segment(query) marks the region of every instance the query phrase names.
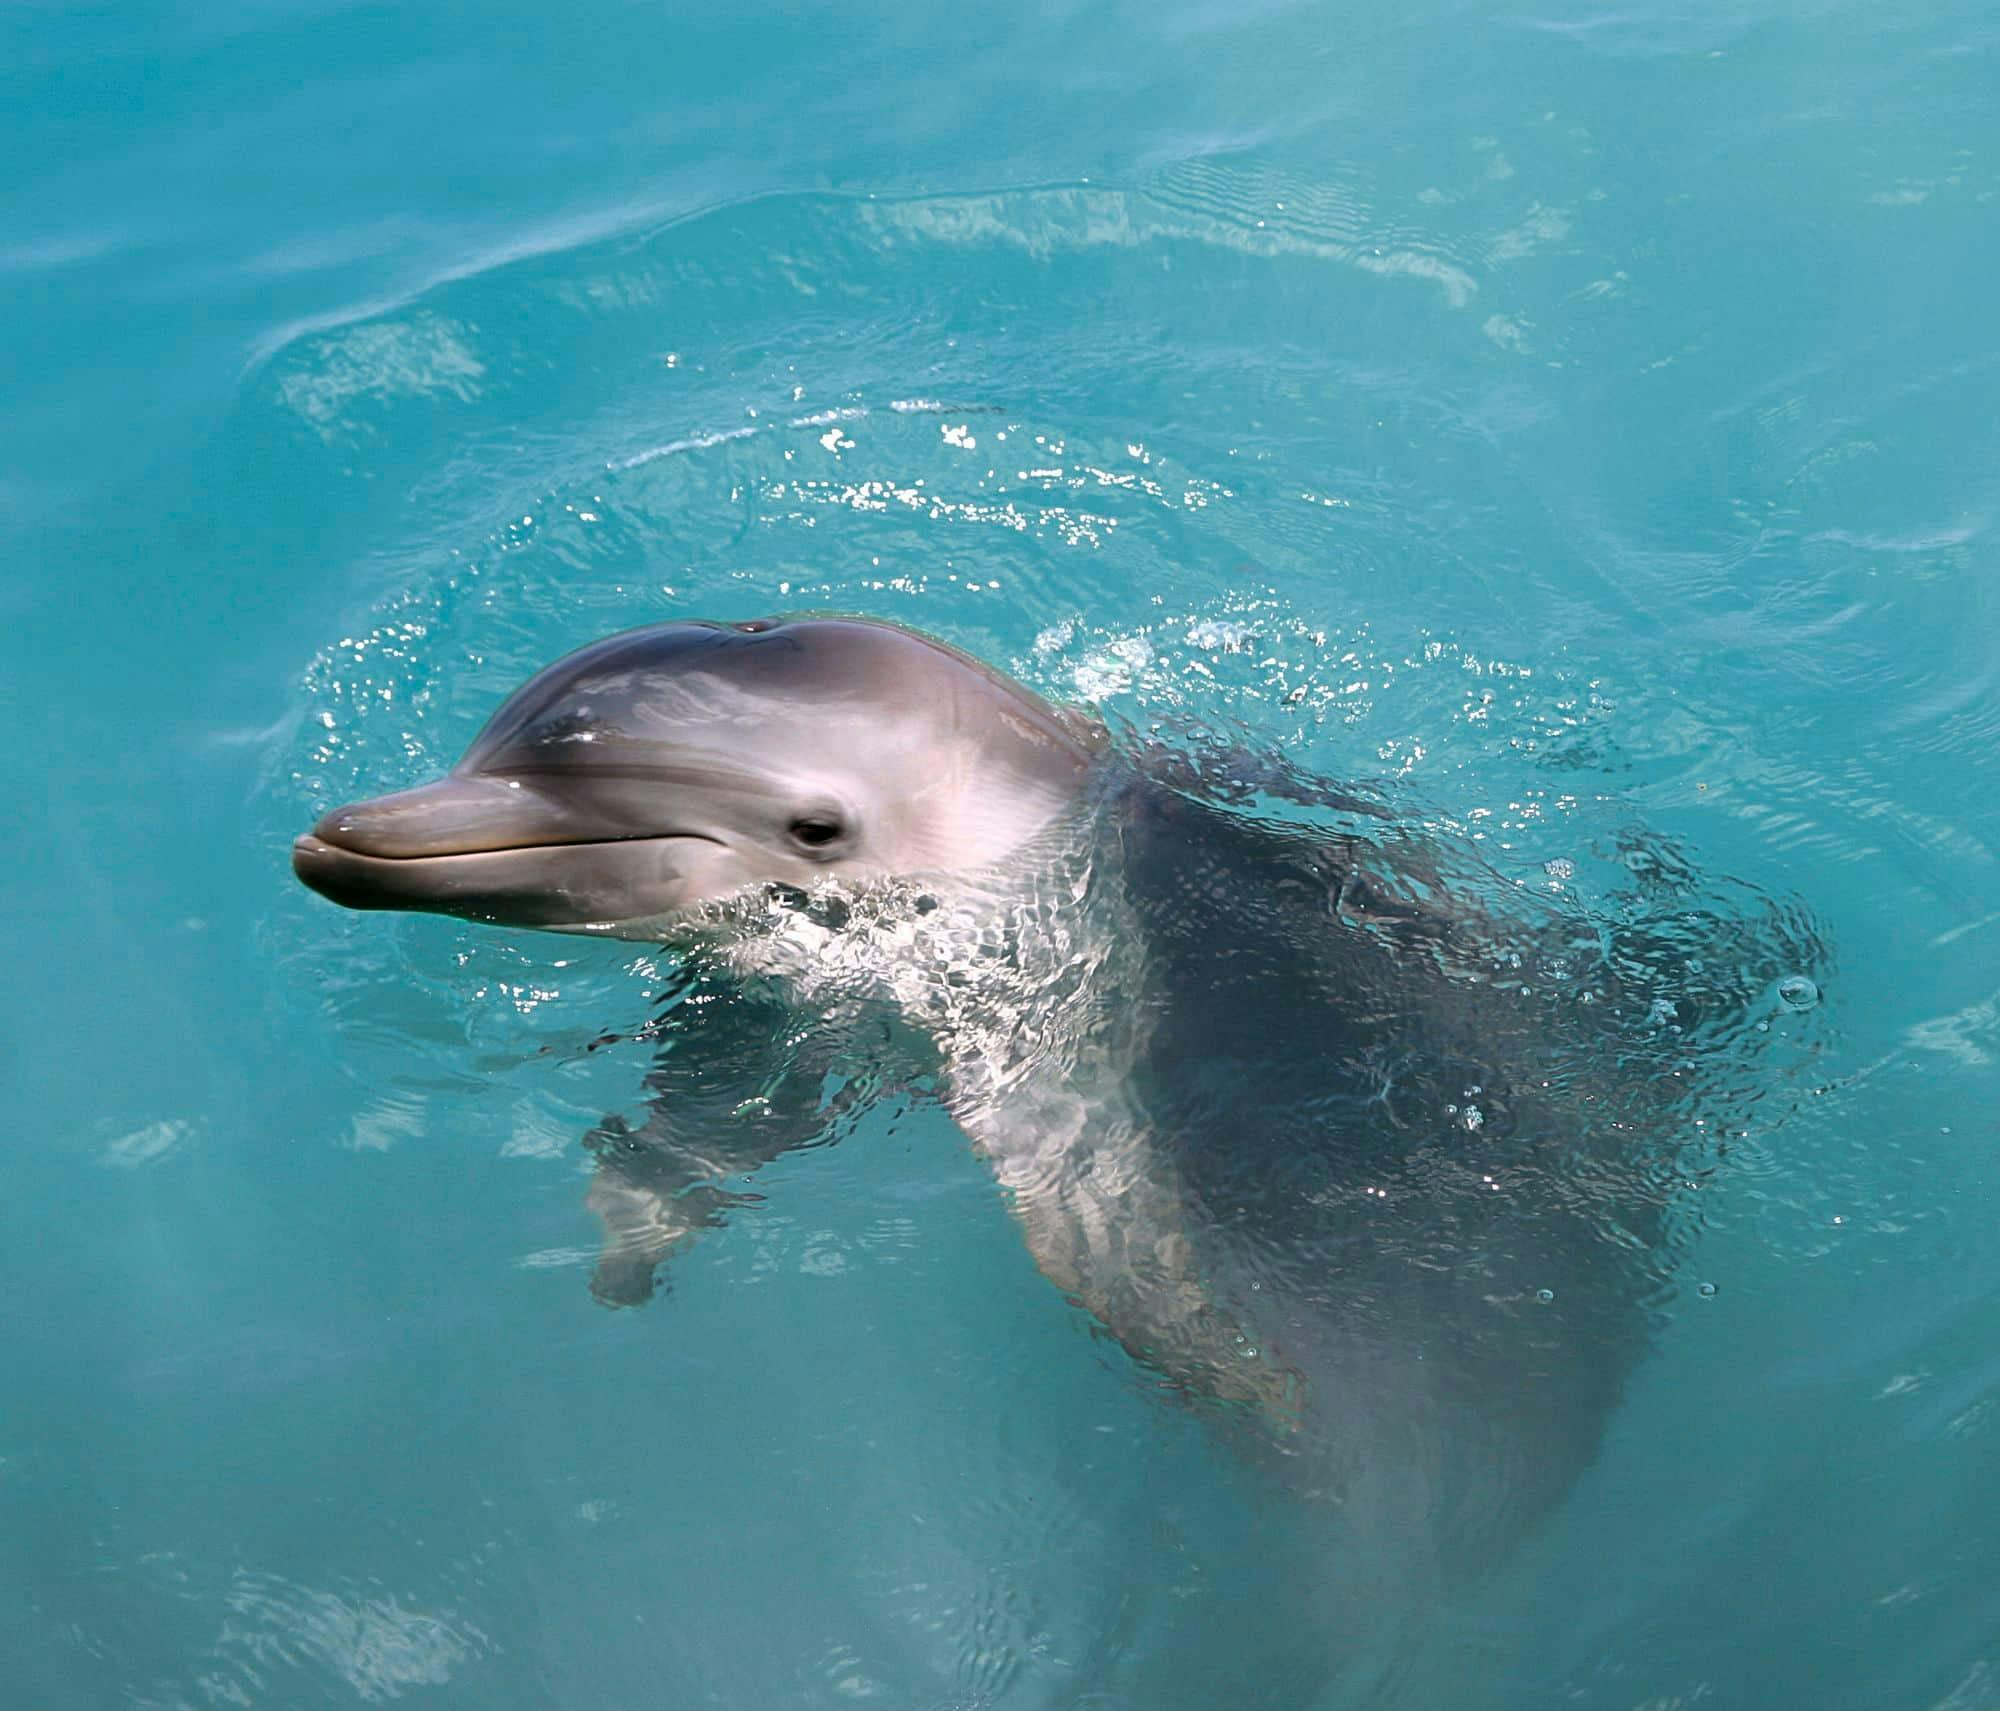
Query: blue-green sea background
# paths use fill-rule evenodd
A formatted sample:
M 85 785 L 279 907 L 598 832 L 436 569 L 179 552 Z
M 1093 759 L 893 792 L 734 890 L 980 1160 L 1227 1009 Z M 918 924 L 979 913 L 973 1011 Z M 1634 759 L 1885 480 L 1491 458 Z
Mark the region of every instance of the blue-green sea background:
M 1328 775 L 1394 780 L 1530 879 L 1644 823 L 1731 879 L 1809 910 L 1829 949 L 1816 1011 L 1784 1012 L 1750 1132 L 1702 1191 L 1702 1233 L 1594 1464 L 1551 1524 L 1480 1593 L 1421 1612 L 1427 1707 L 2000 1707 L 2000 783 L 2000 25 L 1978 4 L 1328 5 L 361 6 L 323 0 L 197 6 L 25 4 L 0 18 L 0 516 L 4 535 L 7 1139 L 0 1169 L 0 1700 L 24 1707 L 1122 1707 L 1147 1711 L 1212 1678 L 1208 1703 L 1258 1705 L 1284 1500 L 1141 1382 L 1035 1274 L 981 1166 L 935 1109 L 903 1105 L 769 1172 L 768 1201 L 678 1263 L 671 1293 L 637 1313 L 594 1306 L 583 1132 L 640 1104 L 645 1047 L 584 1048 L 644 1020 L 661 975 L 641 950 L 334 910 L 294 886 L 287 844 L 324 807 L 446 766 L 504 690 L 570 644 L 650 618 L 836 606 L 917 622 L 1060 694 L 1128 716 L 1228 718 Z

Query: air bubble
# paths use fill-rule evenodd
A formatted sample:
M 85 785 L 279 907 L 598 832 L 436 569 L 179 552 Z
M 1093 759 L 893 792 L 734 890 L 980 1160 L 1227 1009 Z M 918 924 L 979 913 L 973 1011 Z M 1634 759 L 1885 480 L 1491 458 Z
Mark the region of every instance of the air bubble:
M 1697 1294 L 1703 1298 L 1713 1298 L 1717 1292 L 1717 1286 L 1711 1282 L 1703 1282 L 1698 1287 Z
M 1554 1290 L 1543 1288 L 1536 1291 L 1536 1300 L 1543 1303 L 1550 1303 L 1555 1299 Z
M 1820 991 L 1816 984 L 1808 977 L 1802 974 L 1793 974 L 1780 980 L 1777 987 L 1777 995 L 1781 1004 L 1793 1011 L 1808 1011 L 1820 1001 Z

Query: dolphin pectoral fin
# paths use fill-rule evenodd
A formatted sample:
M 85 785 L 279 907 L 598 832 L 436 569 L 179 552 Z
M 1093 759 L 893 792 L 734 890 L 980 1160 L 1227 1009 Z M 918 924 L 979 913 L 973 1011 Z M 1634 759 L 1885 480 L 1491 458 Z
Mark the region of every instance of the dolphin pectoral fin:
M 614 1118 L 585 1140 L 599 1161 L 584 1203 L 603 1226 L 602 1246 L 590 1285 L 592 1296 L 606 1307 L 640 1306 L 657 1292 L 657 1268 L 677 1250 L 687 1246 L 701 1229 L 718 1226 L 729 1207 L 756 1202 L 761 1197 L 726 1191 L 699 1176 L 700 1164 L 684 1150 L 650 1144 Z
M 1197 1267 L 1182 1200 L 1170 1185 L 1151 1180 L 1127 1180 L 1108 1196 L 1091 1193 L 1085 1180 L 1014 1192 L 1013 1207 L 1037 1267 L 1068 1299 L 1088 1312 L 1129 1355 L 1190 1401 L 1251 1411 L 1262 1426 L 1281 1436 L 1296 1430 L 1303 1389 L 1301 1377 L 1284 1365 L 1210 1289 Z
M 1190 1402 L 1249 1411 L 1260 1425 L 1281 1436 L 1297 1431 L 1304 1383 L 1299 1374 L 1271 1357 L 1240 1322 L 1217 1304 L 1204 1300 L 1193 1304 L 1179 1303 L 1170 1314 L 1120 1312 L 1117 1321 L 1103 1320 L 1107 1331 L 1134 1360 L 1158 1373 L 1168 1386 Z
M 731 1209 L 759 1204 L 764 1196 L 722 1186 L 728 1178 L 744 1179 L 772 1159 L 823 1140 L 866 1104 L 866 1095 L 847 1088 L 821 1104 L 816 1075 L 811 1104 L 753 1097 L 740 1109 L 719 1115 L 703 1110 L 700 1101 L 659 1100 L 646 1126 L 635 1130 L 614 1116 L 584 1138 L 598 1163 L 585 1202 L 603 1225 L 602 1246 L 590 1289 L 600 1304 L 616 1307 L 641 1305 L 655 1293 L 657 1268 L 705 1230 L 724 1224 Z
M 690 1244 L 701 1231 L 723 1224 L 730 1209 L 757 1203 L 762 1197 L 733 1187 L 773 1158 L 826 1139 L 866 1106 L 873 1087 L 848 1080 L 827 1092 L 848 1037 L 847 1019 L 830 1015 L 802 1028 L 797 1013 L 771 994 L 714 980 L 694 987 L 700 1003 L 683 1002 L 660 1032 L 666 1043 L 646 1079 L 651 1105 L 641 1126 L 609 1116 L 583 1139 L 597 1166 L 585 1202 L 603 1225 L 602 1248 L 590 1289 L 608 1307 L 637 1306 L 654 1295 L 659 1264 Z

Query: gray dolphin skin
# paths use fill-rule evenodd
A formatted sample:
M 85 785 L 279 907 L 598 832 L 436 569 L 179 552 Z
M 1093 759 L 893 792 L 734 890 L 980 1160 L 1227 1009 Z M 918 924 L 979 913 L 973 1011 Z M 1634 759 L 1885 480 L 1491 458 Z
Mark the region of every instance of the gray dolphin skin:
M 884 622 L 819 618 L 663 624 L 606 639 L 553 664 L 505 702 L 447 779 L 329 812 L 293 852 L 303 882 L 349 907 L 435 911 L 493 923 L 670 942 L 683 954 L 683 984 L 643 1125 L 609 1120 L 588 1138 L 605 1241 L 592 1289 L 611 1306 L 645 1300 L 664 1261 L 732 1212 L 744 1172 L 839 1130 L 882 1084 L 931 1086 L 992 1169 L 1041 1271 L 1132 1355 L 1145 1379 L 1196 1411 L 1287 1490 L 1336 1504 L 1344 1536 L 1418 1549 L 1437 1584 L 1498 1557 L 1556 1503 L 1589 1459 L 1647 1331 L 1681 1236 L 1675 1136 L 1692 1132 L 1687 1040 L 1720 1031 L 1781 968 L 1808 963 L 1814 947 L 1694 911 L 1670 861 L 1631 856 L 1661 897 L 1621 928 L 1497 897 L 1493 876 L 1383 809 L 1243 755 L 1215 763 L 1122 741 L 945 645 Z M 1662 1027 L 1655 976 L 1709 968 L 1707 1008 Z M 1681 934 L 1699 917 L 1705 963 Z

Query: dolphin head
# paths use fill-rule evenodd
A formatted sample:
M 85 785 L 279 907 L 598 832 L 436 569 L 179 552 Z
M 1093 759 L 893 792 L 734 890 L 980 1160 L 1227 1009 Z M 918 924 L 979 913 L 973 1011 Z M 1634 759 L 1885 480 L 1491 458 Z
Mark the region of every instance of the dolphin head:
M 803 887 L 832 876 L 860 880 L 971 869 L 998 862 L 1058 818 L 1079 791 L 1098 740 L 1086 725 L 944 644 L 882 621 L 801 617 L 735 623 L 667 622 L 613 636 L 566 655 L 511 695 L 446 778 L 333 810 L 293 846 L 294 871 L 305 884 L 348 907 L 425 911 L 552 930 L 643 938 L 698 905 L 771 883 Z

